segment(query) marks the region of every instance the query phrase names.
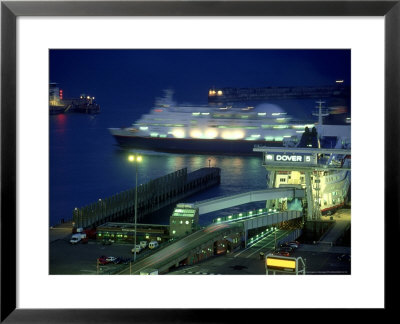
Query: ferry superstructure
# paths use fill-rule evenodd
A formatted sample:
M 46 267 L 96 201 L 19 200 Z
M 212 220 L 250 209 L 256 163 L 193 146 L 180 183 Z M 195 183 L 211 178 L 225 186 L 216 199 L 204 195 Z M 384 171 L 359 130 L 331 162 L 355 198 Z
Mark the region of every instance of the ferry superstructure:
M 166 91 L 165 97 L 157 101 L 155 106 L 149 113 L 144 115 L 130 127 L 124 128 L 110 128 L 109 130 L 117 141 L 119 145 L 138 149 L 169 152 L 241 154 L 255 155 L 252 148 L 256 145 L 263 145 L 280 147 L 285 146 L 294 146 L 306 128 L 311 128 L 315 126 L 315 122 L 296 122 L 276 105 L 266 104 L 261 104 L 257 106 L 247 106 L 235 107 L 227 105 L 217 107 L 207 106 L 176 105 L 172 100 L 172 91 Z
M 344 136 L 331 137 L 331 147 L 321 147 L 321 143 L 324 139 L 323 133 L 326 125 L 319 125 L 312 131 L 303 135 L 297 147 L 280 148 L 263 146 L 254 147 L 254 151 L 263 153 L 263 164 L 267 170 L 267 184 L 268 188 L 295 187 L 306 189 L 307 193 L 307 198 L 305 202 L 283 199 L 275 201 L 268 201 L 267 208 L 277 208 L 281 210 L 302 209 L 307 205 L 307 220 L 319 219 L 322 214 L 328 214 L 345 205 L 350 197 L 351 171 L 351 144 L 350 137 Z

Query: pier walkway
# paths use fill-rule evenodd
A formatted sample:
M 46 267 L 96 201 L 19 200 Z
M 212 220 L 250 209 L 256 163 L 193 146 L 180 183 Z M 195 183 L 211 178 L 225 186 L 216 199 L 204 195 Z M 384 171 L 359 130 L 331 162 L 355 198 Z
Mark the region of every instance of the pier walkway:
M 180 201 L 194 194 L 220 183 L 220 168 L 203 168 L 187 174 L 187 167 L 172 173 L 156 179 L 152 180 L 145 184 L 141 184 L 137 189 L 138 203 L 137 209 L 138 215 L 138 221 L 142 221 L 145 216 L 162 208 Z M 100 199 L 96 202 L 81 208 L 75 208 L 73 212 L 73 221 L 76 227 L 85 227 L 96 226 L 108 222 L 134 222 L 135 196 L 135 188 L 128 190 L 103 199 Z
M 194 206 L 199 208 L 199 213 L 200 215 L 236 206 L 254 202 L 263 201 L 281 198 L 305 198 L 305 190 L 294 188 L 286 187 L 284 188 L 275 188 L 248 192 L 235 195 L 210 199 L 195 203 Z

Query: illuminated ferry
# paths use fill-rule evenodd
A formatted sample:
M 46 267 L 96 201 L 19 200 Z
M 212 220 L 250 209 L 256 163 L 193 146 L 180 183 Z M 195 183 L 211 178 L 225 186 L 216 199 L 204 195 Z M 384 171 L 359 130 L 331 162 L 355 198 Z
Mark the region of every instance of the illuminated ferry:
M 155 106 L 149 113 L 144 115 L 130 127 L 124 128 L 110 128 L 109 130 L 119 145 L 137 149 L 168 152 L 206 153 L 235 154 L 241 154 L 256 155 L 252 148 L 256 145 L 263 145 L 280 147 L 296 145 L 299 139 L 306 128 L 311 128 L 315 126 L 315 122 L 296 122 L 283 111 L 279 106 L 265 103 L 254 106 L 203 106 L 177 105 L 172 99 L 172 91 L 166 90 L 164 98 L 157 100 Z

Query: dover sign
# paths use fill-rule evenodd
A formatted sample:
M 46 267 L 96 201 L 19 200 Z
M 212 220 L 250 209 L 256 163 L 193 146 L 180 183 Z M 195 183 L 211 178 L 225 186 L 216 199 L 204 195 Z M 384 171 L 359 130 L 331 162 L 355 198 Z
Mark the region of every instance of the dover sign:
M 303 156 L 297 155 L 282 155 L 278 154 L 280 155 L 275 155 L 275 161 L 282 161 L 299 162 L 303 162 Z
M 266 162 L 270 162 L 274 161 L 276 162 L 297 163 L 311 163 L 312 161 L 312 155 L 290 154 L 270 153 L 272 154 L 267 153 L 265 157 Z

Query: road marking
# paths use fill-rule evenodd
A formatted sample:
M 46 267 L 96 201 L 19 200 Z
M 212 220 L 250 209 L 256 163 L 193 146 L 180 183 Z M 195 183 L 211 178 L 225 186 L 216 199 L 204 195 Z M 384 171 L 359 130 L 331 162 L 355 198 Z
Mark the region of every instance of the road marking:
M 204 233 L 189 243 L 192 243 L 198 240 L 203 238 L 209 234 L 210 233 L 212 233 L 217 230 L 229 227 L 230 226 L 225 224 L 221 224 L 212 227 L 210 231 L 203 230 L 207 233 Z M 154 260 L 152 263 L 148 264 L 144 267 L 139 269 L 133 272 L 139 272 L 145 268 L 148 267 L 153 264 L 163 260 L 166 258 L 172 256 L 184 248 L 182 247 L 179 248 L 174 250 L 170 253 L 162 258 Z M 171 248 L 171 246 L 169 246 L 165 249 Z
M 254 254 L 255 253 L 262 249 L 265 249 L 263 248 L 267 247 L 267 245 L 262 246 L 260 249 L 259 249 L 248 255 L 247 258 L 248 258 Z M 288 233 L 286 232 L 285 232 L 280 236 L 276 238 L 279 239 L 283 237 Z M 267 243 L 271 243 L 273 242 L 269 242 Z
M 131 265 L 137 267 L 142 267 L 137 270 L 133 270 L 132 273 L 140 273 L 140 271 L 152 265 L 176 254 L 186 246 L 173 250 L 169 253 L 163 257 L 159 258 L 155 256 L 158 252 L 150 257 L 140 261 L 138 263 Z M 215 232 L 215 231 L 230 227 L 230 225 L 224 224 L 217 224 L 219 225 L 210 226 L 203 230 L 199 237 L 196 238 L 190 242 L 192 244 L 196 241 L 202 239 L 211 233 Z M 129 267 L 125 268 L 116 274 L 121 274 L 128 271 Z M 170 245 L 163 250 L 159 253 L 169 250 L 167 249 L 172 249 Z M 198 234 L 197 232 L 191 234 L 184 239 L 186 239 L 191 236 Z
M 238 253 L 234 255 L 234 259 L 235 258 L 241 254 L 242 253 L 246 251 L 252 247 L 248 247 Z
M 86 272 L 94 274 L 98 273 L 96 272 L 98 271 L 90 270 L 81 270 L 83 269 L 79 270 L 82 272 Z

